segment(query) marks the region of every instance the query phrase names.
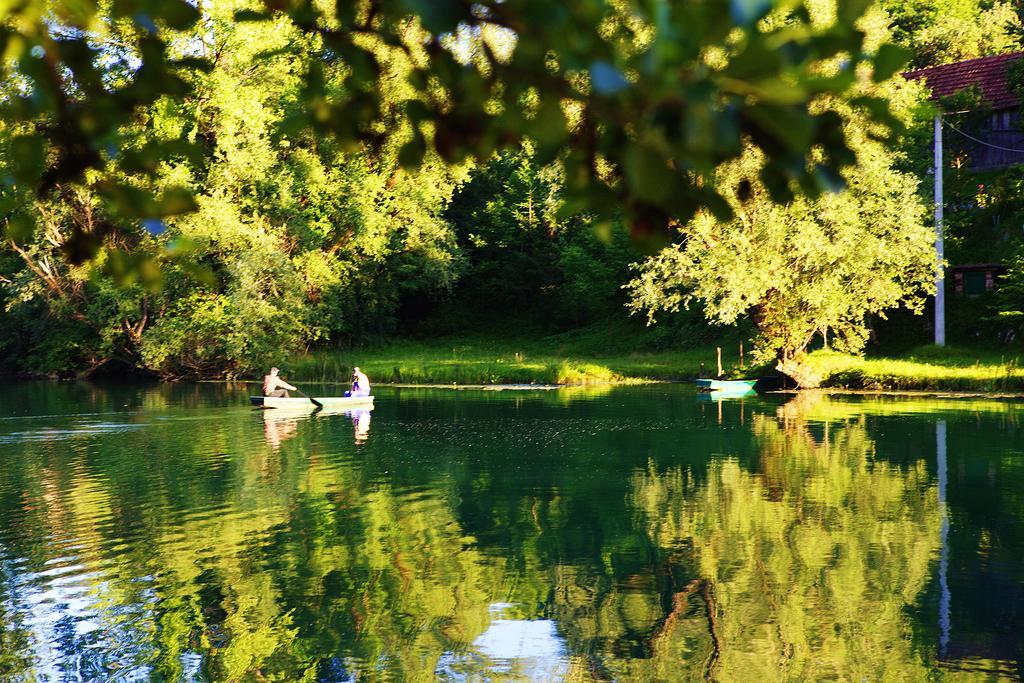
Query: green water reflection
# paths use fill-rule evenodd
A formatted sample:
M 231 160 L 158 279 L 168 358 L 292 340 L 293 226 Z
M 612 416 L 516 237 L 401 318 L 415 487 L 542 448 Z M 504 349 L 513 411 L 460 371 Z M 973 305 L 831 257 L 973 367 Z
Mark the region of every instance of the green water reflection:
M 830 397 L 812 394 L 718 402 L 702 400 L 686 387 L 638 387 L 566 392 L 380 390 L 373 414 L 260 413 L 245 407 L 246 387 L 217 385 L 121 387 L 37 383 L 6 387 L 0 402 L 0 680 L 309 681 L 391 680 L 756 681 L 821 680 L 1013 680 L 1024 672 L 1024 463 L 1023 404 L 1006 401 Z

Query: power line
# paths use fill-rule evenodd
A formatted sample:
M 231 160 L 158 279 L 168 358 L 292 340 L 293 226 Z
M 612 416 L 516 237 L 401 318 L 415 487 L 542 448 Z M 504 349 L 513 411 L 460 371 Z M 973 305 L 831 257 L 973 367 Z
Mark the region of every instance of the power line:
M 984 146 L 1002 151 L 1024 155 L 1024 149 L 1015 149 L 993 144 L 980 139 L 966 133 L 947 121 L 943 119 L 943 123 L 954 131 L 958 133 L 966 138 Z

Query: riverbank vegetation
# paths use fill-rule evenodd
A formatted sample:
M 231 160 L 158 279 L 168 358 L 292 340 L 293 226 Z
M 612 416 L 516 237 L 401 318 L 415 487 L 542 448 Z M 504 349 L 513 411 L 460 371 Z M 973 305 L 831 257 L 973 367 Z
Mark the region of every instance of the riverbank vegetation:
M 377 380 L 412 382 L 597 382 L 690 377 L 711 372 L 714 346 L 747 348 L 743 372 L 781 371 L 805 385 L 995 384 L 989 370 L 945 376 L 915 365 L 898 371 L 855 354 L 918 346 L 929 334 L 924 310 L 931 289 L 932 253 L 926 182 L 932 109 L 925 89 L 898 76 L 899 69 L 1019 49 L 1021 20 L 1010 4 L 976 2 L 922 3 L 886 0 L 878 4 L 808 0 L 796 9 L 765 3 L 669 4 L 669 15 L 650 15 L 633 3 L 581 3 L 536 22 L 539 7 L 492 3 L 434 11 L 414 2 L 363 5 L 328 17 L 320 4 L 304 8 L 159 0 L 147 22 L 122 8 L 55 4 L 49 14 L 19 8 L 0 32 L 9 50 L 0 84 L 0 305 L 4 312 L 0 359 L 8 371 L 67 376 L 105 366 L 139 370 L 169 379 L 250 377 L 277 363 L 303 379 L 343 379 L 355 360 Z M 950 337 L 966 347 L 996 337 L 1012 356 L 1024 331 L 1024 247 L 1012 227 L 1024 219 L 1013 170 L 979 179 L 958 161 L 949 170 L 949 257 L 1008 262 L 999 292 L 950 311 Z M 952 155 L 970 154 L 953 142 Z
M 925 346 L 913 349 L 896 357 L 883 357 L 861 356 L 821 351 L 811 354 L 804 360 L 801 370 L 804 385 L 832 388 L 878 390 L 926 390 L 984 392 L 1024 392 L 1024 369 L 1019 365 L 1024 353 L 1007 355 L 1005 351 L 987 349 Z
M 351 376 L 351 368 L 357 365 L 376 382 L 438 384 L 588 384 L 688 379 L 715 374 L 715 346 L 699 345 L 680 350 L 649 347 L 645 350 L 628 350 L 609 345 L 602 349 L 601 339 L 591 333 L 581 339 L 571 335 L 534 336 L 518 338 L 488 336 L 435 338 L 427 340 L 401 340 L 376 348 L 342 351 L 319 351 L 296 355 L 287 359 L 283 366 L 293 380 L 342 381 Z M 726 362 L 726 367 L 738 366 L 738 353 L 730 344 L 731 355 L 737 358 Z
M 516 339 L 489 337 L 449 337 L 426 340 L 401 340 L 376 348 L 342 351 L 319 351 L 291 356 L 282 364 L 291 381 L 345 382 L 356 364 L 376 382 L 432 384 L 589 384 L 687 380 L 716 373 L 716 348 L 723 348 L 723 372 L 730 377 L 771 376 L 772 366 L 752 364 L 748 355 L 741 366 L 738 341 L 731 337 L 674 350 L 651 348 L 638 351 L 605 350 L 587 341 L 582 343 L 557 335 Z M 921 346 L 883 356 L 877 351 L 864 355 L 818 350 L 807 355 L 793 371 L 801 387 L 830 389 L 980 392 L 1024 392 L 1024 352 L 1010 354 L 999 348 Z

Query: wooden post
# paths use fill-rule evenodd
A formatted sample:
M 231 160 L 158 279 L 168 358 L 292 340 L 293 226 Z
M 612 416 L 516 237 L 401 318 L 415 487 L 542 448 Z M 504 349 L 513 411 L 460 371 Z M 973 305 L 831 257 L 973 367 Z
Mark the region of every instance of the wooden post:
M 936 269 L 935 280 L 936 286 L 934 320 L 934 343 L 938 346 L 945 346 L 945 300 L 943 267 L 944 253 L 943 222 L 943 153 L 942 124 L 941 113 L 936 113 L 934 120 L 934 201 Z
M 717 377 L 721 378 L 723 374 L 722 361 L 721 347 L 716 347 L 717 365 Z

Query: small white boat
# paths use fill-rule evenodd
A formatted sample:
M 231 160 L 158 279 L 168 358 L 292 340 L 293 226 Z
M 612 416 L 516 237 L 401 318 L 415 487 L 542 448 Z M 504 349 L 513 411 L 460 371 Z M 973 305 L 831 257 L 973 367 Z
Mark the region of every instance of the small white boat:
M 309 398 L 299 397 L 274 397 L 250 396 L 250 401 L 253 406 L 263 408 L 273 408 L 278 409 L 283 408 L 295 410 L 307 409 L 312 410 L 316 407 Z M 314 399 L 326 409 L 342 410 L 347 409 L 372 408 L 374 398 L 372 395 L 359 397 L 314 397 Z

